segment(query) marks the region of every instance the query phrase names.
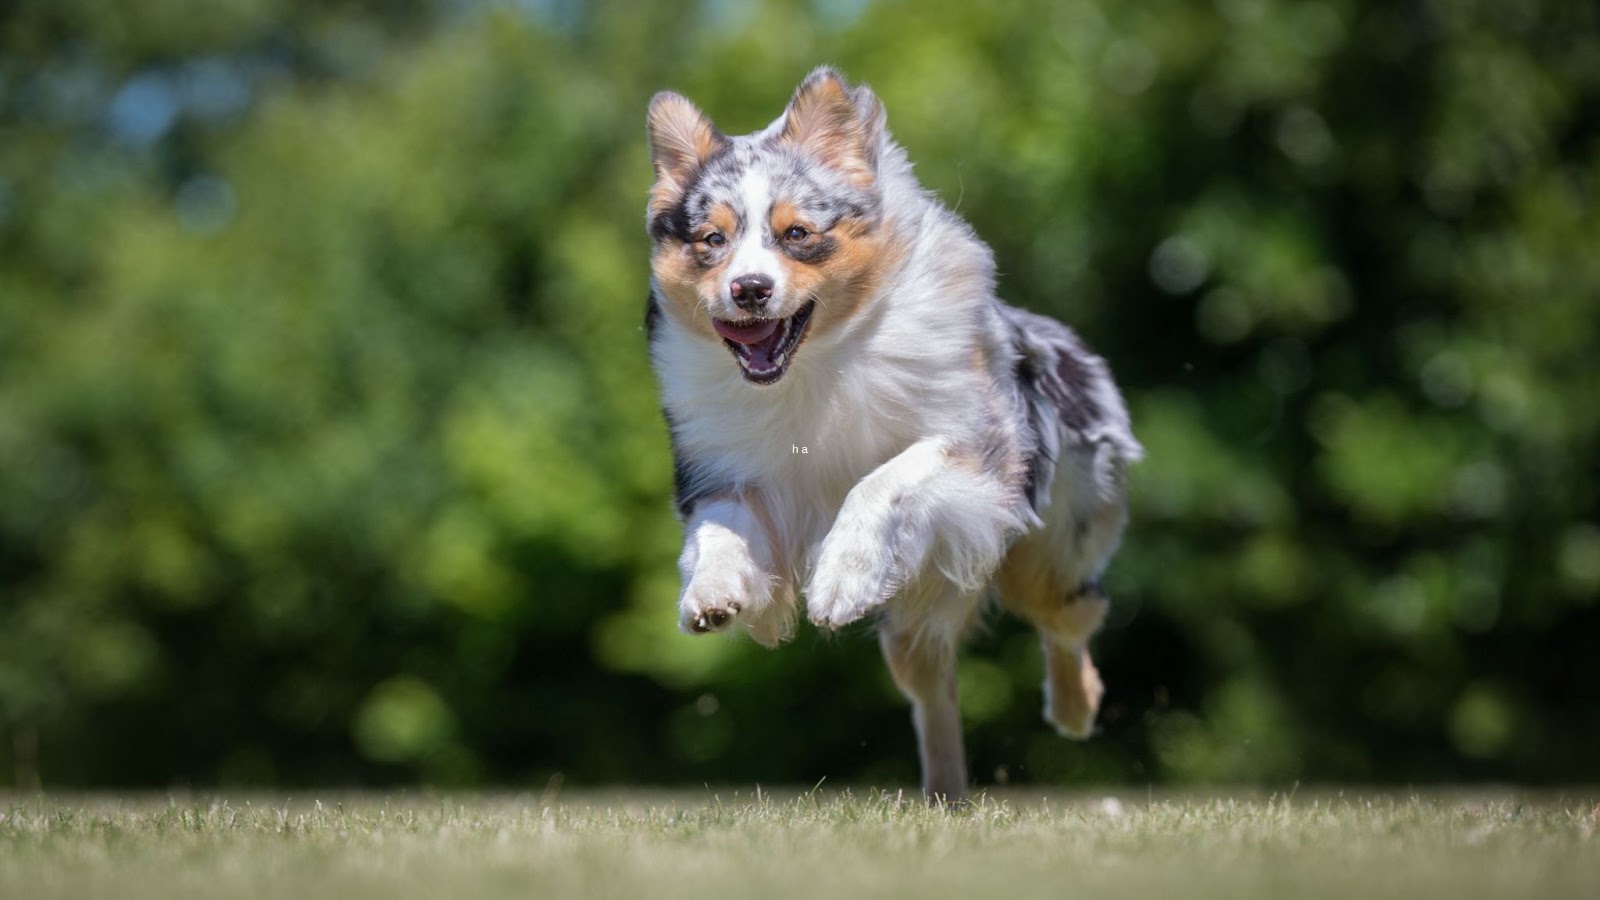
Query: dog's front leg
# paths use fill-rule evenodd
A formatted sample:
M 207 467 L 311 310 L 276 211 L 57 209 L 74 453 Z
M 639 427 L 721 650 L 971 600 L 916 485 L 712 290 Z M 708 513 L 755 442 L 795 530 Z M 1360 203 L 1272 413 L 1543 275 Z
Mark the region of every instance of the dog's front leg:
M 969 455 L 940 439 L 917 442 L 870 473 L 850 491 L 820 549 L 806 594 L 808 614 L 815 624 L 833 629 L 855 621 L 886 602 L 895 592 L 931 567 L 960 588 L 976 591 L 986 582 L 1002 558 L 1008 537 L 1023 527 L 1018 492 L 982 466 L 976 454 Z
M 736 496 L 702 500 L 695 506 L 686 525 L 684 547 L 679 562 L 682 585 L 679 604 L 681 630 L 698 634 L 723 630 L 737 621 L 745 626 L 756 640 L 771 647 L 783 639 L 788 617 L 773 609 L 775 596 L 781 585 L 774 573 L 774 555 L 768 534 L 749 502 Z

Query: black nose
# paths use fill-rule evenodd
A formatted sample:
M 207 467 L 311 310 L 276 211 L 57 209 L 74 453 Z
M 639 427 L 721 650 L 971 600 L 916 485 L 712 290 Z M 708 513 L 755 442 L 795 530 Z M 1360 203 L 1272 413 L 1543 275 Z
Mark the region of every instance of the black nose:
M 739 277 L 732 282 L 730 288 L 731 295 L 736 305 L 745 310 L 754 310 L 763 306 L 772 296 L 774 284 L 770 277 L 762 274 L 752 274 Z

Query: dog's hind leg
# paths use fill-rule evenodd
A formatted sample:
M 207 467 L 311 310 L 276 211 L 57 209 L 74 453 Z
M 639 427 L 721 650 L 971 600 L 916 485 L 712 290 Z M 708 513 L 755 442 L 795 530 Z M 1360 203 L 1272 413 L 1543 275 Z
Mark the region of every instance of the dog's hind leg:
M 1108 603 L 1096 584 L 1082 585 L 1076 595 L 1062 600 L 1054 614 L 1037 623 L 1044 655 L 1045 671 L 1045 717 L 1063 736 L 1082 739 L 1090 736 L 1103 694 L 1103 684 L 1089 652 L 1088 641 L 1104 619 Z
M 967 772 L 959 707 L 956 668 L 958 637 L 920 628 L 902 628 L 887 619 L 880 629 L 880 645 L 894 681 L 913 706 L 913 718 L 918 738 L 923 790 L 930 802 L 956 802 L 966 798 Z
M 1089 641 L 1103 623 L 1110 604 L 1099 586 L 1099 577 L 1117 548 L 1126 519 L 1119 474 L 1109 480 L 1096 477 L 1102 471 L 1120 473 L 1122 463 L 1103 446 L 1064 454 L 1052 487 L 1052 497 L 1042 514 L 1046 526 L 1012 545 L 996 576 L 1003 605 L 1031 623 L 1039 633 L 1045 661 L 1045 717 L 1063 736 L 1086 739 L 1092 732 L 1104 688 L 1089 651 Z
M 1064 736 L 1075 738 L 1089 737 L 1104 689 L 1089 651 L 1089 640 L 1103 622 L 1109 603 L 1095 581 L 1070 586 L 1051 576 L 1024 578 L 1012 562 L 1001 571 L 1000 584 L 1004 605 L 1032 623 L 1039 634 L 1044 658 L 1045 676 L 1044 687 L 1045 701 L 1044 718 Z

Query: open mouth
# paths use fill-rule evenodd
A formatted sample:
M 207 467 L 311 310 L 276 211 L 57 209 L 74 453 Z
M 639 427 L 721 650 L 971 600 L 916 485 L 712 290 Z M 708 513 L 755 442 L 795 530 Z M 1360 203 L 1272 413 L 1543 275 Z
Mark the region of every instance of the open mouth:
M 816 302 L 812 300 L 790 317 L 779 319 L 752 319 L 737 321 L 713 319 L 713 326 L 734 355 L 746 380 L 758 384 L 770 384 L 781 378 L 792 360 L 798 346 L 804 337 Z

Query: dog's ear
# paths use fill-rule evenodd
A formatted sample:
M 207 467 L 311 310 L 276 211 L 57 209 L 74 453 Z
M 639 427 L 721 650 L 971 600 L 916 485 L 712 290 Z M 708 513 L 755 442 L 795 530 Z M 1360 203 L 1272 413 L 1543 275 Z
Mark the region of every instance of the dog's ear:
M 836 70 L 825 66 L 814 69 L 797 90 L 786 111 L 782 138 L 802 148 L 843 173 L 853 182 L 865 186 L 875 180 L 878 148 L 883 135 L 885 117 L 882 105 L 866 86 L 851 89 Z
M 874 166 L 876 165 L 878 150 L 887 133 L 886 118 L 886 111 L 882 103 L 873 91 L 864 84 L 857 86 L 851 94 L 857 113 L 866 150 Z
M 651 158 L 658 179 L 651 190 L 650 209 L 652 217 L 663 214 L 678 202 L 701 166 L 726 144 L 727 139 L 695 105 L 682 95 L 669 91 L 664 91 L 655 95 L 650 102 L 647 120 Z

